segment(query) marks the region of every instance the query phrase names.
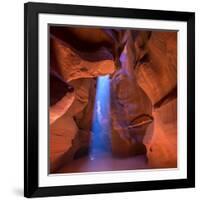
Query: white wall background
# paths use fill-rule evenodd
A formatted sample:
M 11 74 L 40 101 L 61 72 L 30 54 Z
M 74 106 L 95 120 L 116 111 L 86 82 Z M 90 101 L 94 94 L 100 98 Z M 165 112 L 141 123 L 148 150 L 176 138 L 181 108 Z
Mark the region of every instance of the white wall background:
M 23 116 L 23 6 L 24 0 L 1 0 L 0 3 L 0 82 L 0 199 L 7 199 L 11 200 L 16 199 L 23 199 Z M 135 8 L 156 9 L 169 10 L 192 11 L 196 11 L 196 142 L 196 189 L 183 189 L 141 192 L 114 193 L 110 194 L 87 195 L 63 197 L 53 197 L 50 199 L 70 199 L 74 200 L 105 199 L 113 199 L 117 200 L 126 199 L 151 199 L 158 200 L 179 199 L 183 200 L 188 199 L 199 199 L 200 191 L 200 138 L 199 134 L 200 130 L 200 104 L 197 102 L 200 102 L 200 49 L 200 0 L 167 0 L 163 1 L 159 0 L 86 0 L 48 0 L 50 1 L 41 0 L 38 2 L 51 2 L 75 4 L 107 6 L 116 7 L 126 7 Z

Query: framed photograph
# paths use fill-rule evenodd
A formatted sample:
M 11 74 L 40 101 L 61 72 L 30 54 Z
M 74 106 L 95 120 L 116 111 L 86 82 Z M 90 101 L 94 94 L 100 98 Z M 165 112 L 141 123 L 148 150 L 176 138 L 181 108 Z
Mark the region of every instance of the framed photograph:
M 24 106 L 24 145 L 24 196 L 29 197 L 35 197 L 133 191 L 165 189 L 195 187 L 195 13 L 185 12 L 150 10 L 72 5 L 37 3 L 25 3 L 24 12 L 24 63 L 25 67 Z

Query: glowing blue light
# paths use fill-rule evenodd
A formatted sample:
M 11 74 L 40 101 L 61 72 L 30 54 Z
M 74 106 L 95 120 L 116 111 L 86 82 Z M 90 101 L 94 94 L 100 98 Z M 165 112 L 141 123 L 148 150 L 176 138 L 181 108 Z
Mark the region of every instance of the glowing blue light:
M 109 134 L 110 128 L 110 82 L 109 75 L 105 75 L 107 76 L 102 76 L 98 77 L 97 81 L 96 94 L 94 109 L 93 117 L 92 130 L 93 134 L 92 137 L 90 155 L 91 159 L 95 159 L 95 155 L 97 151 L 104 151 L 105 141 L 103 140 L 104 136 Z

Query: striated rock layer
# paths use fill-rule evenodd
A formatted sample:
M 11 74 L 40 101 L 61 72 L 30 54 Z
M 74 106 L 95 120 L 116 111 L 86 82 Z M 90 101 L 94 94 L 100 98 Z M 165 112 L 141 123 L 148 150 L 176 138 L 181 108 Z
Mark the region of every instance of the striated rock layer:
M 95 86 L 96 82 L 95 77 L 102 75 L 111 74 L 116 70 L 116 63 L 119 63 L 117 54 L 120 52 L 120 42 L 116 43 L 119 37 L 118 34 L 113 34 L 111 30 L 97 29 L 56 27 L 51 27 L 50 30 L 50 82 L 50 139 L 50 171 L 54 172 L 61 166 L 88 151 L 90 143 L 91 133 L 91 127 L 95 94 Z
M 147 154 L 149 161 L 150 167 L 177 167 L 177 99 L 177 36 L 177 32 L 141 31 L 131 31 L 131 39 L 129 43 L 129 53 L 133 55 L 131 56 L 136 78 L 139 85 L 151 100 L 153 107 L 153 116 L 154 120 L 152 132 L 147 134 L 144 143 L 145 143 L 147 148 Z
M 92 121 L 94 109 L 97 77 L 103 75 L 110 74 L 111 116 L 106 116 L 111 119 L 111 131 L 107 137 L 100 137 L 109 140 L 107 143 L 111 145 L 111 149 L 113 156 L 118 157 L 129 158 L 142 153 L 148 157 L 148 166 L 153 168 L 172 167 L 177 167 L 177 52 L 177 32 L 121 30 L 98 28 L 93 28 L 61 27 L 51 26 L 49 39 L 50 43 L 50 105 L 49 109 L 50 135 L 50 173 L 57 173 L 64 166 L 76 159 L 88 153 L 90 146 L 92 134 Z
M 111 82 L 111 102 L 112 134 L 111 142 L 112 144 L 112 150 L 115 155 L 124 157 L 137 155 L 138 154 L 146 153 L 146 149 L 143 143 L 143 139 L 147 128 L 149 123 L 151 123 L 153 119 L 152 116 L 152 106 L 150 101 L 146 94 L 143 91 L 137 84 L 133 69 L 128 61 L 128 57 L 126 47 L 121 56 L 121 60 L 122 64 L 121 69 L 117 70 L 112 77 Z

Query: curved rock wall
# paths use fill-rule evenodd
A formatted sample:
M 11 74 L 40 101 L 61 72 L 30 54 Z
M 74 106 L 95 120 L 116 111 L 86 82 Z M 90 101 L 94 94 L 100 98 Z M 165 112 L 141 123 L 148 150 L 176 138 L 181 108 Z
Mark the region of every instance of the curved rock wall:
M 177 33 L 173 32 L 149 31 L 130 31 L 109 29 L 91 28 L 61 27 L 50 27 L 50 106 L 49 110 L 50 114 L 50 171 L 55 172 L 61 166 L 77 157 L 87 153 L 90 145 L 92 120 L 96 89 L 96 79 L 98 76 L 110 74 L 111 92 L 111 117 L 111 135 L 109 135 L 113 155 L 123 157 L 134 156 L 138 154 L 146 154 L 148 159 L 148 163 L 150 167 L 176 167 L 177 163 L 177 91 Z
M 114 73 L 111 80 L 111 101 L 112 135 L 111 141 L 112 143 L 112 150 L 115 155 L 124 157 L 133 155 L 146 153 L 146 149 L 143 144 L 143 140 L 148 124 L 152 122 L 152 106 L 150 100 L 137 83 L 134 72 L 128 61 L 129 58 L 127 52 L 126 46 L 121 55 L 121 68 Z
M 153 118 L 154 116 L 153 130 L 150 137 L 147 133 L 144 141 L 147 147 L 148 152 L 147 154 L 150 166 L 155 167 L 177 167 L 177 34 L 176 32 L 142 31 L 131 31 L 131 39 L 129 43 L 129 50 L 130 54 L 134 54 L 132 62 L 138 84 L 141 87 L 151 100 L 153 107 Z
M 95 94 L 95 86 L 96 82 L 95 78 L 101 75 L 112 74 L 116 69 L 116 63 L 118 63 L 118 58 L 116 53 L 120 52 L 118 49 L 121 45 L 114 45 L 119 37 L 113 34 L 111 30 L 90 28 L 91 29 L 83 28 L 50 27 L 50 70 L 51 74 L 50 83 L 50 162 L 50 171 L 54 172 L 65 163 L 70 161 L 75 157 L 80 156 L 83 152 L 87 152 L 89 147 L 91 134 L 91 127 Z

